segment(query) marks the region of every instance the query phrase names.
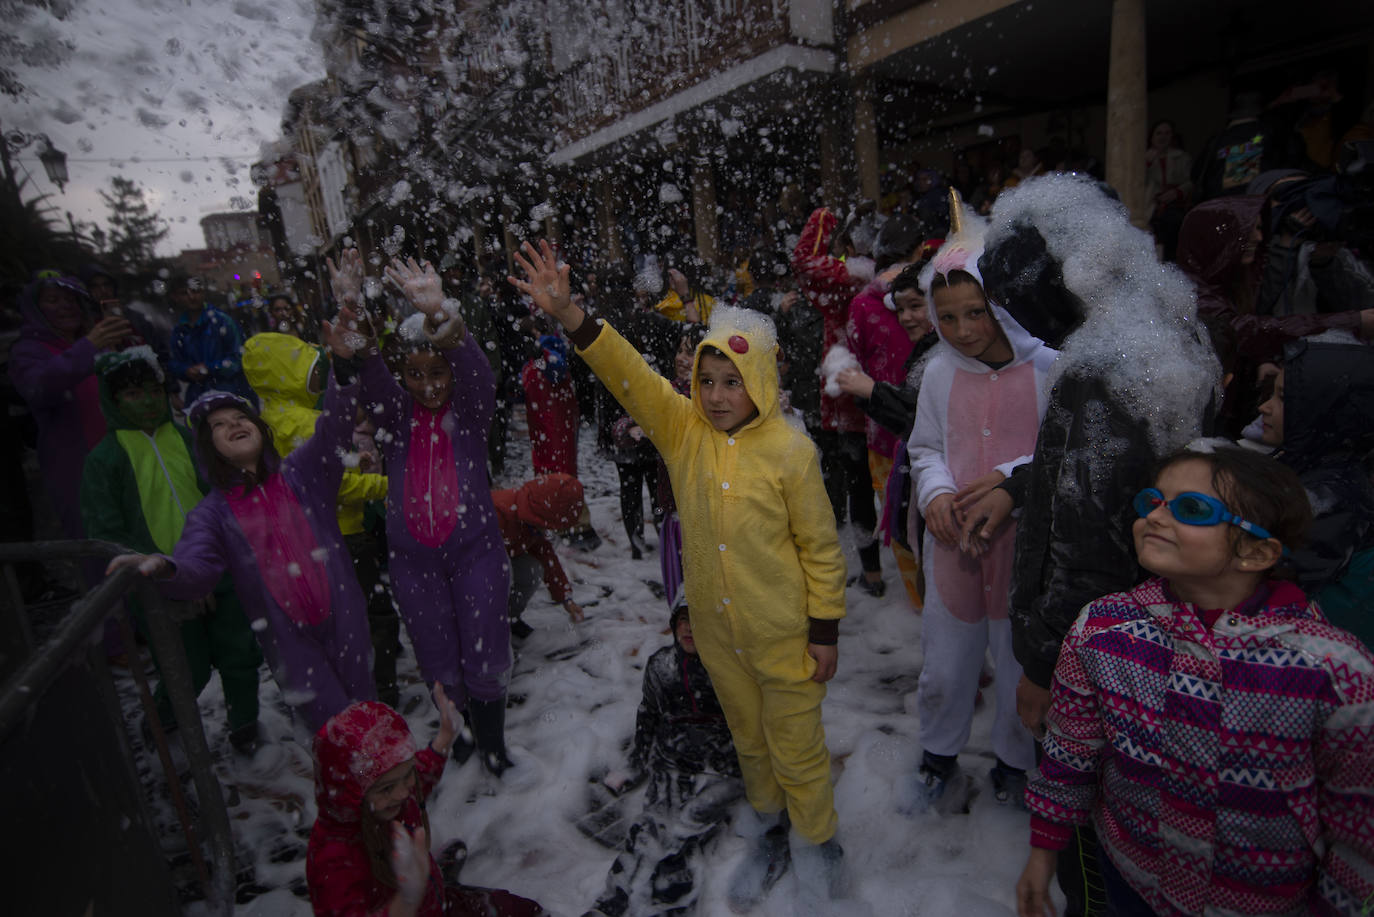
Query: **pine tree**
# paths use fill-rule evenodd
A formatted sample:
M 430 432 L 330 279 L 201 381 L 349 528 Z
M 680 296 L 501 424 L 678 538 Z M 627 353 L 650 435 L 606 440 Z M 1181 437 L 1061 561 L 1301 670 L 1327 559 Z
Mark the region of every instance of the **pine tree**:
M 111 192 L 99 192 L 109 211 L 109 223 L 107 256 L 111 262 L 131 273 L 136 273 L 154 259 L 156 245 L 169 234 L 169 229 L 158 215 L 150 209 L 144 197 L 144 190 L 133 181 L 120 176 L 112 176 L 111 181 Z

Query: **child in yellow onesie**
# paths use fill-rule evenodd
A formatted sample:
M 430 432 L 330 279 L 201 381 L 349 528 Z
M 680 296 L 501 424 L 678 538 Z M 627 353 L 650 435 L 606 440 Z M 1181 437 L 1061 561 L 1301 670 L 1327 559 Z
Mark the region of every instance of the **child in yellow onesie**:
M 803 431 L 789 423 L 780 410 L 776 334 L 770 321 L 757 313 L 721 307 L 714 312 L 710 330 L 697 349 L 690 398 L 676 393 L 611 326 L 587 318 L 569 297 L 568 269 L 544 241 L 537 250 L 526 242 L 516 259 L 528 279 L 508 278 L 542 310 L 561 323 L 583 359 L 654 443 L 668 468 L 682 524 L 685 586 L 695 641 L 715 688 L 736 746 L 748 800 L 760 817 L 761 843 L 731 880 L 730 903 L 737 913 L 754 907 L 794 858 L 804 901 L 842 895 L 842 850 L 834 839 L 837 824 L 821 715 L 825 686 L 836 670 L 838 621 L 844 614 L 845 566 L 815 447 Z

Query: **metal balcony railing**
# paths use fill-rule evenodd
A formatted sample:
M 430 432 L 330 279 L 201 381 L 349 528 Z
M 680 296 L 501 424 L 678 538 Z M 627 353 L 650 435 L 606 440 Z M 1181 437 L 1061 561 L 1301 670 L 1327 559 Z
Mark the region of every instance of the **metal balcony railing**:
M 788 0 L 658 0 L 632 4 L 633 14 L 616 34 L 595 36 L 597 49 L 588 57 L 560 73 L 554 81 L 553 101 L 560 128 L 571 140 L 581 138 L 631 112 L 641 109 L 790 40 Z
M 131 665 L 176 808 L 210 913 L 227 917 L 233 913 L 235 870 L 230 822 L 221 789 L 215 774 L 180 633 L 180 622 L 154 586 L 134 569 L 125 568 L 104 579 L 76 601 L 40 644 L 37 640 L 14 573 L 15 564 L 74 561 L 89 558 L 105 559 L 127 551 L 120 546 L 99 540 L 0 544 L 0 563 L 4 568 L 6 585 L 3 615 L 13 664 L 6 666 L 11 673 L 0 688 L 0 742 L 10 753 L 21 747 L 25 755 L 40 756 L 46 752 L 41 741 L 24 741 L 41 700 L 71 666 L 79 664 L 91 650 L 92 636 L 109 616 L 117 615 L 128 647 L 133 648 L 133 633 L 122 600 L 135 595 L 147 614 L 148 638 L 169 696 L 196 790 L 198 818 L 191 815 L 181 789 L 141 666 L 136 661 Z M 138 902 L 103 902 L 95 908 L 101 913 L 138 913 Z M 200 849 L 202 836 L 209 851 L 209 863 Z M 100 787 L 85 787 L 86 792 L 98 794 Z M 134 772 L 134 761 L 128 761 L 130 774 Z M 123 722 L 112 725 L 122 731 Z

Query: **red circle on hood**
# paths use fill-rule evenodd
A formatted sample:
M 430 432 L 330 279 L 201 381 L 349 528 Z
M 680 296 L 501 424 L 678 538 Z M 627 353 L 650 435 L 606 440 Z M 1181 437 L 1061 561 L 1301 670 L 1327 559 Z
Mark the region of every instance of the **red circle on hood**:
M 746 339 L 740 335 L 732 335 L 728 340 L 728 344 L 732 351 L 739 354 L 743 354 L 747 353 L 749 349 L 749 345 Z

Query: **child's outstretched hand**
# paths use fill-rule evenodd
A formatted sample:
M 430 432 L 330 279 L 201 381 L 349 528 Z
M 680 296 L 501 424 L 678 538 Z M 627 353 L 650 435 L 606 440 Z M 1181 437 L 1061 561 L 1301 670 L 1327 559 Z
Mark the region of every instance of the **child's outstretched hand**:
M 423 900 L 430 876 L 429 852 L 427 834 L 423 826 L 418 827 L 412 836 L 399 821 L 392 824 L 392 852 L 391 861 L 399 895 L 408 904 L 417 905 Z
M 838 655 L 838 649 L 836 645 L 809 643 L 807 647 L 807 653 L 817 662 L 817 667 L 811 678 L 815 682 L 824 683 L 833 678 L 837 671 Z
M 585 614 L 581 606 L 569 598 L 563 602 L 563 606 L 572 621 L 576 623 L 581 622 L 585 619 Z
M 364 274 L 362 256 L 356 248 L 349 248 L 341 252 L 338 265 L 332 258 L 327 260 L 332 292 L 335 300 L 342 305 L 359 305 L 362 301 L 362 290 Z
M 507 281 L 530 298 L 538 308 L 558 321 L 569 330 L 577 330 L 585 316 L 584 311 L 571 301 L 568 264 L 560 265 L 554 252 L 546 240 L 540 240 L 538 250 L 528 241 L 522 244 L 521 251 L 514 254 L 514 259 L 527 277 L 524 281 L 508 275 Z
M 395 258 L 385 270 L 386 277 L 401 290 L 407 299 L 417 310 L 426 314 L 436 326 L 444 320 L 443 309 L 444 298 L 441 279 L 430 262 L 417 263 L 413 257 L 404 261 Z
M 441 716 L 439 729 L 431 745 L 432 749 L 440 754 L 447 754 L 451 748 L 457 735 L 461 718 L 455 703 L 447 697 L 441 684 L 436 682 L 434 686 L 434 699 Z
M 171 573 L 171 565 L 166 558 L 158 555 L 131 554 L 117 555 L 111 559 L 105 571 L 107 576 L 122 568 L 136 566 L 139 572 L 146 577 L 160 577 Z
M 372 342 L 370 335 L 371 327 L 370 322 L 360 316 L 353 307 L 344 306 L 340 311 L 335 322 L 322 322 L 321 339 L 334 355 L 343 359 L 349 359 L 359 352 L 367 349 Z

